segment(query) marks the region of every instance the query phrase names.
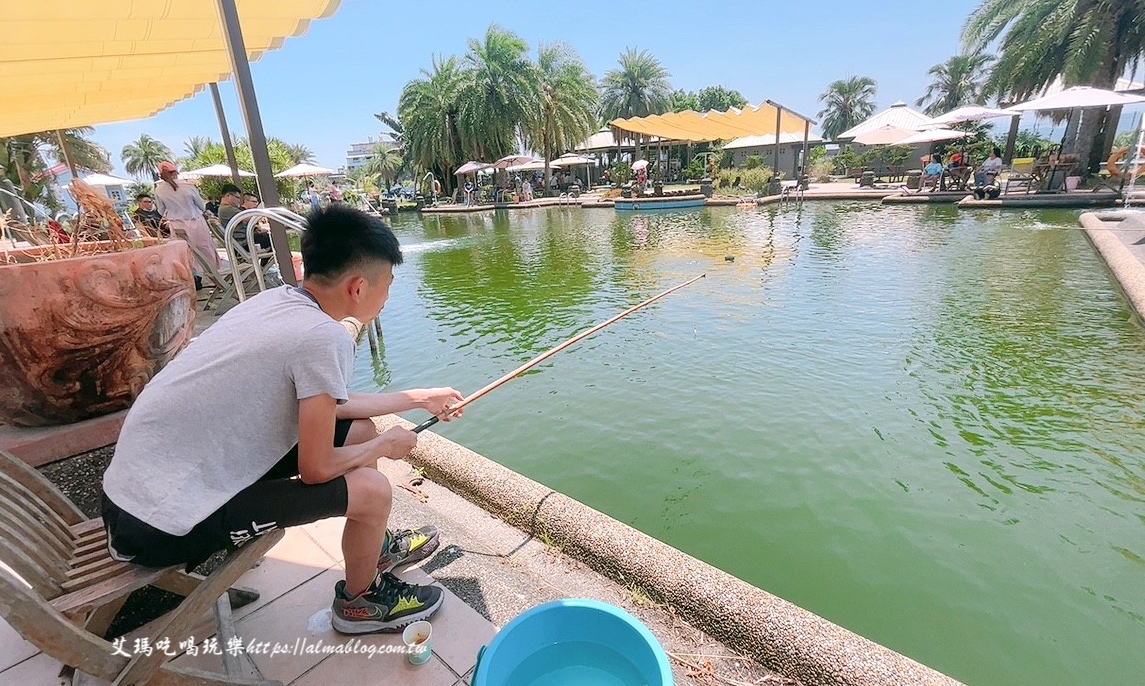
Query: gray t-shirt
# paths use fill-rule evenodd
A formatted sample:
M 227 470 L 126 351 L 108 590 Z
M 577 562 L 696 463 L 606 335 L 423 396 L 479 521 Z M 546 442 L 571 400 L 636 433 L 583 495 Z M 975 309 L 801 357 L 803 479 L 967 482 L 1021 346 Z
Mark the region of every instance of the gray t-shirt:
M 347 401 L 356 345 L 345 327 L 321 310 L 308 295 L 289 285 L 265 292 L 231 309 L 160 371 L 145 387 L 128 412 L 111 463 L 104 476 L 104 492 L 119 508 L 162 531 L 181 537 L 242 490 L 257 481 L 298 442 L 298 400 L 326 393 L 341 403 Z

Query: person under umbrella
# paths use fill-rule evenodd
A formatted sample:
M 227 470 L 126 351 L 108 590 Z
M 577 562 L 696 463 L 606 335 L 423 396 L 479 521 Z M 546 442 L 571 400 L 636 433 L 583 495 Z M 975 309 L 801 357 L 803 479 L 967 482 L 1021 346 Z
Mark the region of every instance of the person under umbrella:
M 161 182 L 157 184 L 155 191 L 155 200 L 173 235 L 184 238 L 192 245 L 217 269 L 219 265 L 217 250 L 204 216 L 206 207 L 203 199 L 195 187 L 186 183 L 178 183 L 178 168 L 171 161 L 163 161 L 158 166 Z M 201 275 L 193 269 L 197 289 L 202 287 Z

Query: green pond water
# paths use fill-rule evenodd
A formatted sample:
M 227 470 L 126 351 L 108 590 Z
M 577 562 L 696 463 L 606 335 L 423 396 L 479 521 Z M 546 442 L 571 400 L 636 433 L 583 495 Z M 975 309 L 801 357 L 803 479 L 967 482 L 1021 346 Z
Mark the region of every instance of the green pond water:
M 772 593 L 974 686 L 1141 684 L 1145 669 L 1145 334 L 1076 222 L 1077 211 L 1005 212 L 817 202 L 796 210 L 718 208 L 650 214 L 560 209 L 445 217 L 397 216 L 393 225 L 407 252 L 383 318 L 385 350 L 373 360 L 363 342 L 356 381 L 359 391 L 450 384 L 466 394 L 598 321 L 700 272 L 708 277 L 596 335 L 471 406 L 462 422 L 436 427 L 444 435 Z

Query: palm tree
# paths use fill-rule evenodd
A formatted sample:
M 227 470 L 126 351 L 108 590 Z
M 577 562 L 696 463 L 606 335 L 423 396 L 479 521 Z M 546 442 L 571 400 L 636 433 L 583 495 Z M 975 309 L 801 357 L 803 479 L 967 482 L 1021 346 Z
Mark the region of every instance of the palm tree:
M 159 179 L 157 167 L 160 162 L 174 158 L 171 151 L 166 145 L 146 134 L 142 134 L 138 140 L 125 146 L 122 150 L 121 157 L 127 172 L 138 178 L 145 174 L 150 175 L 152 182 Z
M 532 119 L 526 126 L 526 142 L 531 148 L 541 151 L 545 160 L 544 179 L 550 178 L 550 162 L 555 152 L 569 150 L 592 134 L 596 127 L 595 113 L 597 108 L 598 94 L 594 80 L 575 51 L 565 43 L 558 42 L 538 46 L 537 69 L 540 77 L 538 106 Z
M 294 165 L 305 163 L 313 163 L 316 159 L 313 151 L 303 144 L 298 144 L 284 143 L 287 152 Z
M 86 137 L 94 130 L 88 126 L 60 131 L 47 131 L 0 139 L 0 177 L 23 190 L 21 194 L 27 201 L 40 201 L 53 208 L 58 205 L 58 201 L 53 194 L 51 188 L 54 179 L 41 153 L 45 149 L 56 161 L 65 162 L 69 155 L 76 167 L 91 171 L 106 172 L 111 169 L 107 152 L 100 146 Z M 67 150 L 66 156 L 63 145 Z
M 608 71 L 603 78 L 603 92 L 601 98 L 602 115 L 606 121 L 618 118 L 640 117 L 668 112 L 673 92 L 669 83 L 670 75 L 656 58 L 646 51 L 629 49 L 618 58 L 620 68 Z
M 184 150 L 186 154 L 186 160 L 191 160 L 200 156 L 213 142 L 210 138 L 201 136 L 194 136 L 184 142 Z
M 982 54 L 953 56 L 943 63 L 931 67 L 927 74 L 933 78 L 924 95 L 916 101 L 917 106 L 925 106 L 926 115 L 937 116 L 964 105 L 985 104 L 986 99 L 983 94 L 983 88 L 988 76 L 988 67 L 994 59 L 992 55 Z
M 528 46 L 521 38 L 493 24 L 487 30 L 482 42 L 470 38 L 464 61 L 469 70 L 460 94 L 459 123 L 463 150 L 474 159 L 495 160 L 515 150 L 525 122 L 534 118 L 538 95 L 538 75 L 535 67 L 527 58 Z
M 361 179 L 366 180 L 380 180 L 387 189 L 392 186 L 399 170 L 403 165 L 403 159 L 397 149 L 383 144 L 377 144 L 370 149 L 371 155 L 361 169 Z
M 877 92 L 877 83 L 869 77 L 856 77 L 832 82 L 824 93 L 820 95 L 819 100 L 824 103 L 824 109 L 818 112 L 818 116 L 822 122 L 822 130 L 825 138 L 832 140 L 841 133 L 851 128 L 873 114 L 876 108 L 874 100 Z
M 404 87 L 399 99 L 398 113 L 403 130 L 403 138 L 415 166 L 420 169 L 433 171 L 449 191 L 453 182 L 452 172 L 464 161 L 458 124 L 459 112 L 458 100 L 464 81 L 464 75 L 455 56 L 444 59 L 434 57 L 432 71 L 421 70 L 425 78 L 412 80 Z
M 971 12 L 962 30 L 962 40 L 967 52 L 979 52 L 996 41 L 998 57 L 985 88 L 987 94 L 1003 100 L 1018 101 L 1039 94 L 1059 76 L 1065 86 L 1086 85 L 1110 89 L 1129 68 L 1137 69 L 1145 55 L 1145 4 L 1139 1 L 1061 0 L 982 0 L 978 8 Z M 1074 146 L 1086 170 L 1109 154 L 1106 145 L 1094 145 L 1096 135 L 1110 133 L 1121 112 L 1084 111 Z M 1106 135 L 1105 141 L 1111 144 L 1112 136 Z

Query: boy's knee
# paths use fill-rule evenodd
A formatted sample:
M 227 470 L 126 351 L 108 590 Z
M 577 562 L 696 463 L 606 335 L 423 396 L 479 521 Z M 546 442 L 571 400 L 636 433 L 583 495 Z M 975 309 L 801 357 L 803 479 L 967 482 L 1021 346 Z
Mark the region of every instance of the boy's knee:
M 347 485 L 347 516 L 354 519 L 367 519 L 379 516 L 388 516 L 392 501 L 392 487 L 387 477 L 375 469 L 362 467 L 345 474 Z
M 355 445 L 367 442 L 377 436 L 377 430 L 372 420 L 368 419 L 356 419 L 352 421 L 344 445 Z

